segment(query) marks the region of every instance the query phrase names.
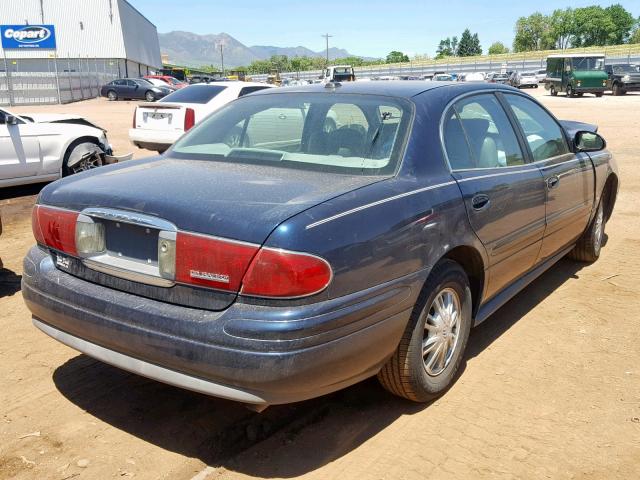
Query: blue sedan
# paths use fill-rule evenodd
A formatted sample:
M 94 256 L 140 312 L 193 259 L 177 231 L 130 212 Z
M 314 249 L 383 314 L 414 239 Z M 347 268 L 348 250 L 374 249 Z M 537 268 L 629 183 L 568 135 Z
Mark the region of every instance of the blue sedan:
M 102 361 L 169 384 L 253 405 L 255 409 L 316 397 L 376 375 L 386 390 L 422 403 L 440 395 L 452 384 L 472 329 L 563 256 L 592 263 L 600 256 L 606 222 L 612 213 L 619 185 L 615 163 L 595 125 L 560 121 L 529 96 L 513 88 L 494 84 L 439 82 L 354 82 L 265 90 L 230 103 L 187 132 L 164 155 L 112 165 L 59 180 L 43 188 L 33 212 L 33 229 L 37 243 L 25 258 L 22 291 L 36 327 L 57 340 Z

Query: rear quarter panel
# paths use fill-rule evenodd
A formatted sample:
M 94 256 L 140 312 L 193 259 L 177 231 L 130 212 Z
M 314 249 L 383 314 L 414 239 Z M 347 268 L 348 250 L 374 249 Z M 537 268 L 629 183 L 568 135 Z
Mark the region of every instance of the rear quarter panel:
M 423 272 L 425 280 L 432 266 L 449 251 L 458 246 L 471 246 L 479 252 L 487 266 L 486 252 L 470 226 L 460 191 L 446 165 L 440 144 L 439 124 L 442 111 L 451 97 L 444 86 L 442 95 L 421 95 L 415 98 L 415 115 L 405 153 L 397 175 L 363 187 L 318 205 L 286 221 L 273 231 L 266 243 L 270 246 L 314 253 L 328 260 L 333 269 L 334 278 L 326 293 L 329 298 L 334 298 L 381 284 L 417 272 Z M 412 291 L 415 301 L 420 289 Z

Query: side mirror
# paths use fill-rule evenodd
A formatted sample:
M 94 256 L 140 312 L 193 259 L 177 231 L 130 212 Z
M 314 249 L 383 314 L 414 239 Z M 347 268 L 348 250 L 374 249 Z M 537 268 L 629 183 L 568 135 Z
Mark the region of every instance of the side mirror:
M 606 142 L 603 137 L 596 133 L 588 131 L 580 131 L 575 134 L 574 140 L 574 144 L 577 151 L 584 152 L 591 152 L 600 151 L 606 148 Z

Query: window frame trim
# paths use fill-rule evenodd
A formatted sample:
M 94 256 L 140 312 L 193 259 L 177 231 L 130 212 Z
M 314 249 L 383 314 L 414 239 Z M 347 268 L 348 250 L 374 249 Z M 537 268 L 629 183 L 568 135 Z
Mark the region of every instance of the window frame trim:
M 502 171 L 506 169 L 515 169 L 530 166 L 533 162 L 527 145 L 522 144 L 521 132 L 519 130 L 519 125 L 514 125 L 510 111 L 506 110 L 501 100 L 497 94 L 502 92 L 495 90 L 477 90 L 459 95 L 449 101 L 443 110 L 440 120 L 439 129 L 440 145 L 446 165 L 450 174 L 457 172 L 486 171 Z M 454 108 L 456 103 L 463 99 L 480 95 L 489 95 L 494 97 L 504 112 L 513 130 L 525 162 L 521 165 L 509 165 L 498 167 L 482 167 L 453 169 L 445 146 L 444 137 L 444 131 L 445 121 L 449 112 L 453 109 L 458 117 L 458 111 Z M 473 153 L 470 148 L 467 136 L 466 131 L 462 128 L 467 146 L 471 154 Z
M 513 116 L 517 128 L 525 143 L 527 154 L 529 156 L 531 164 L 537 164 L 545 162 L 564 155 L 571 154 L 575 155 L 574 149 L 566 131 L 551 112 L 541 104 L 531 97 L 520 92 L 509 92 L 499 92 L 499 99 L 503 104 L 503 108 L 508 109 L 509 114 Z M 562 154 L 539 160 L 535 160 L 528 142 L 523 128 L 517 120 L 517 117 L 506 97 L 508 95 L 515 95 L 520 96 L 532 102 L 540 107 L 543 111 L 547 113 L 554 123 L 558 126 L 567 147 L 567 152 Z
M 440 146 L 446 166 L 450 174 L 461 172 L 513 169 L 520 168 L 527 165 L 538 165 L 560 156 L 550 157 L 543 160 L 533 160 L 533 156 L 523 131 L 519 123 L 513 124 L 515 115 L 512 111 L 511 107 L 505 99 L 501 99 L 500 96 L 505 94 L 521 96 L 532 101 L 543 109 L 550 116 L 560 129 L 568 147 L 568 154 L 576 155 L 573 144 L 566 131 L 552 112 L 539 102 L 523 92 L 507 90 L 486 90 L 488 91 L 478 90 L 464 93 L 455 97 L 446 104 L 440 119 L 439 128 Z M 444 139 L 444 126 L 447 115 L 453 107 L 455 103 L 464 98 L 483 94 L 493 94 L 498 100 L 510 121 L 520 144 L 524 140 L 524 145 L 520 145 L 527 162 L 522 165 L 516 165 L 500 167 L 484 167 L 457 169 L 452 168 L 445 146 Z M 468 147 L 468 140 L 465 132 L 465 139 Z

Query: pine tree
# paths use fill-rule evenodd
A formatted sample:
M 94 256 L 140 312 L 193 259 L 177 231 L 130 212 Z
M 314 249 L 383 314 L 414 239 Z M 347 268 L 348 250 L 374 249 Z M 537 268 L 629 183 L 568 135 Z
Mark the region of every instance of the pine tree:
M 456 54 L 462 57 L 477 55 L 481 54 L 482 51 L 477 33 L 472 35 L 468 28 L 463 32 L 459 41 Z

